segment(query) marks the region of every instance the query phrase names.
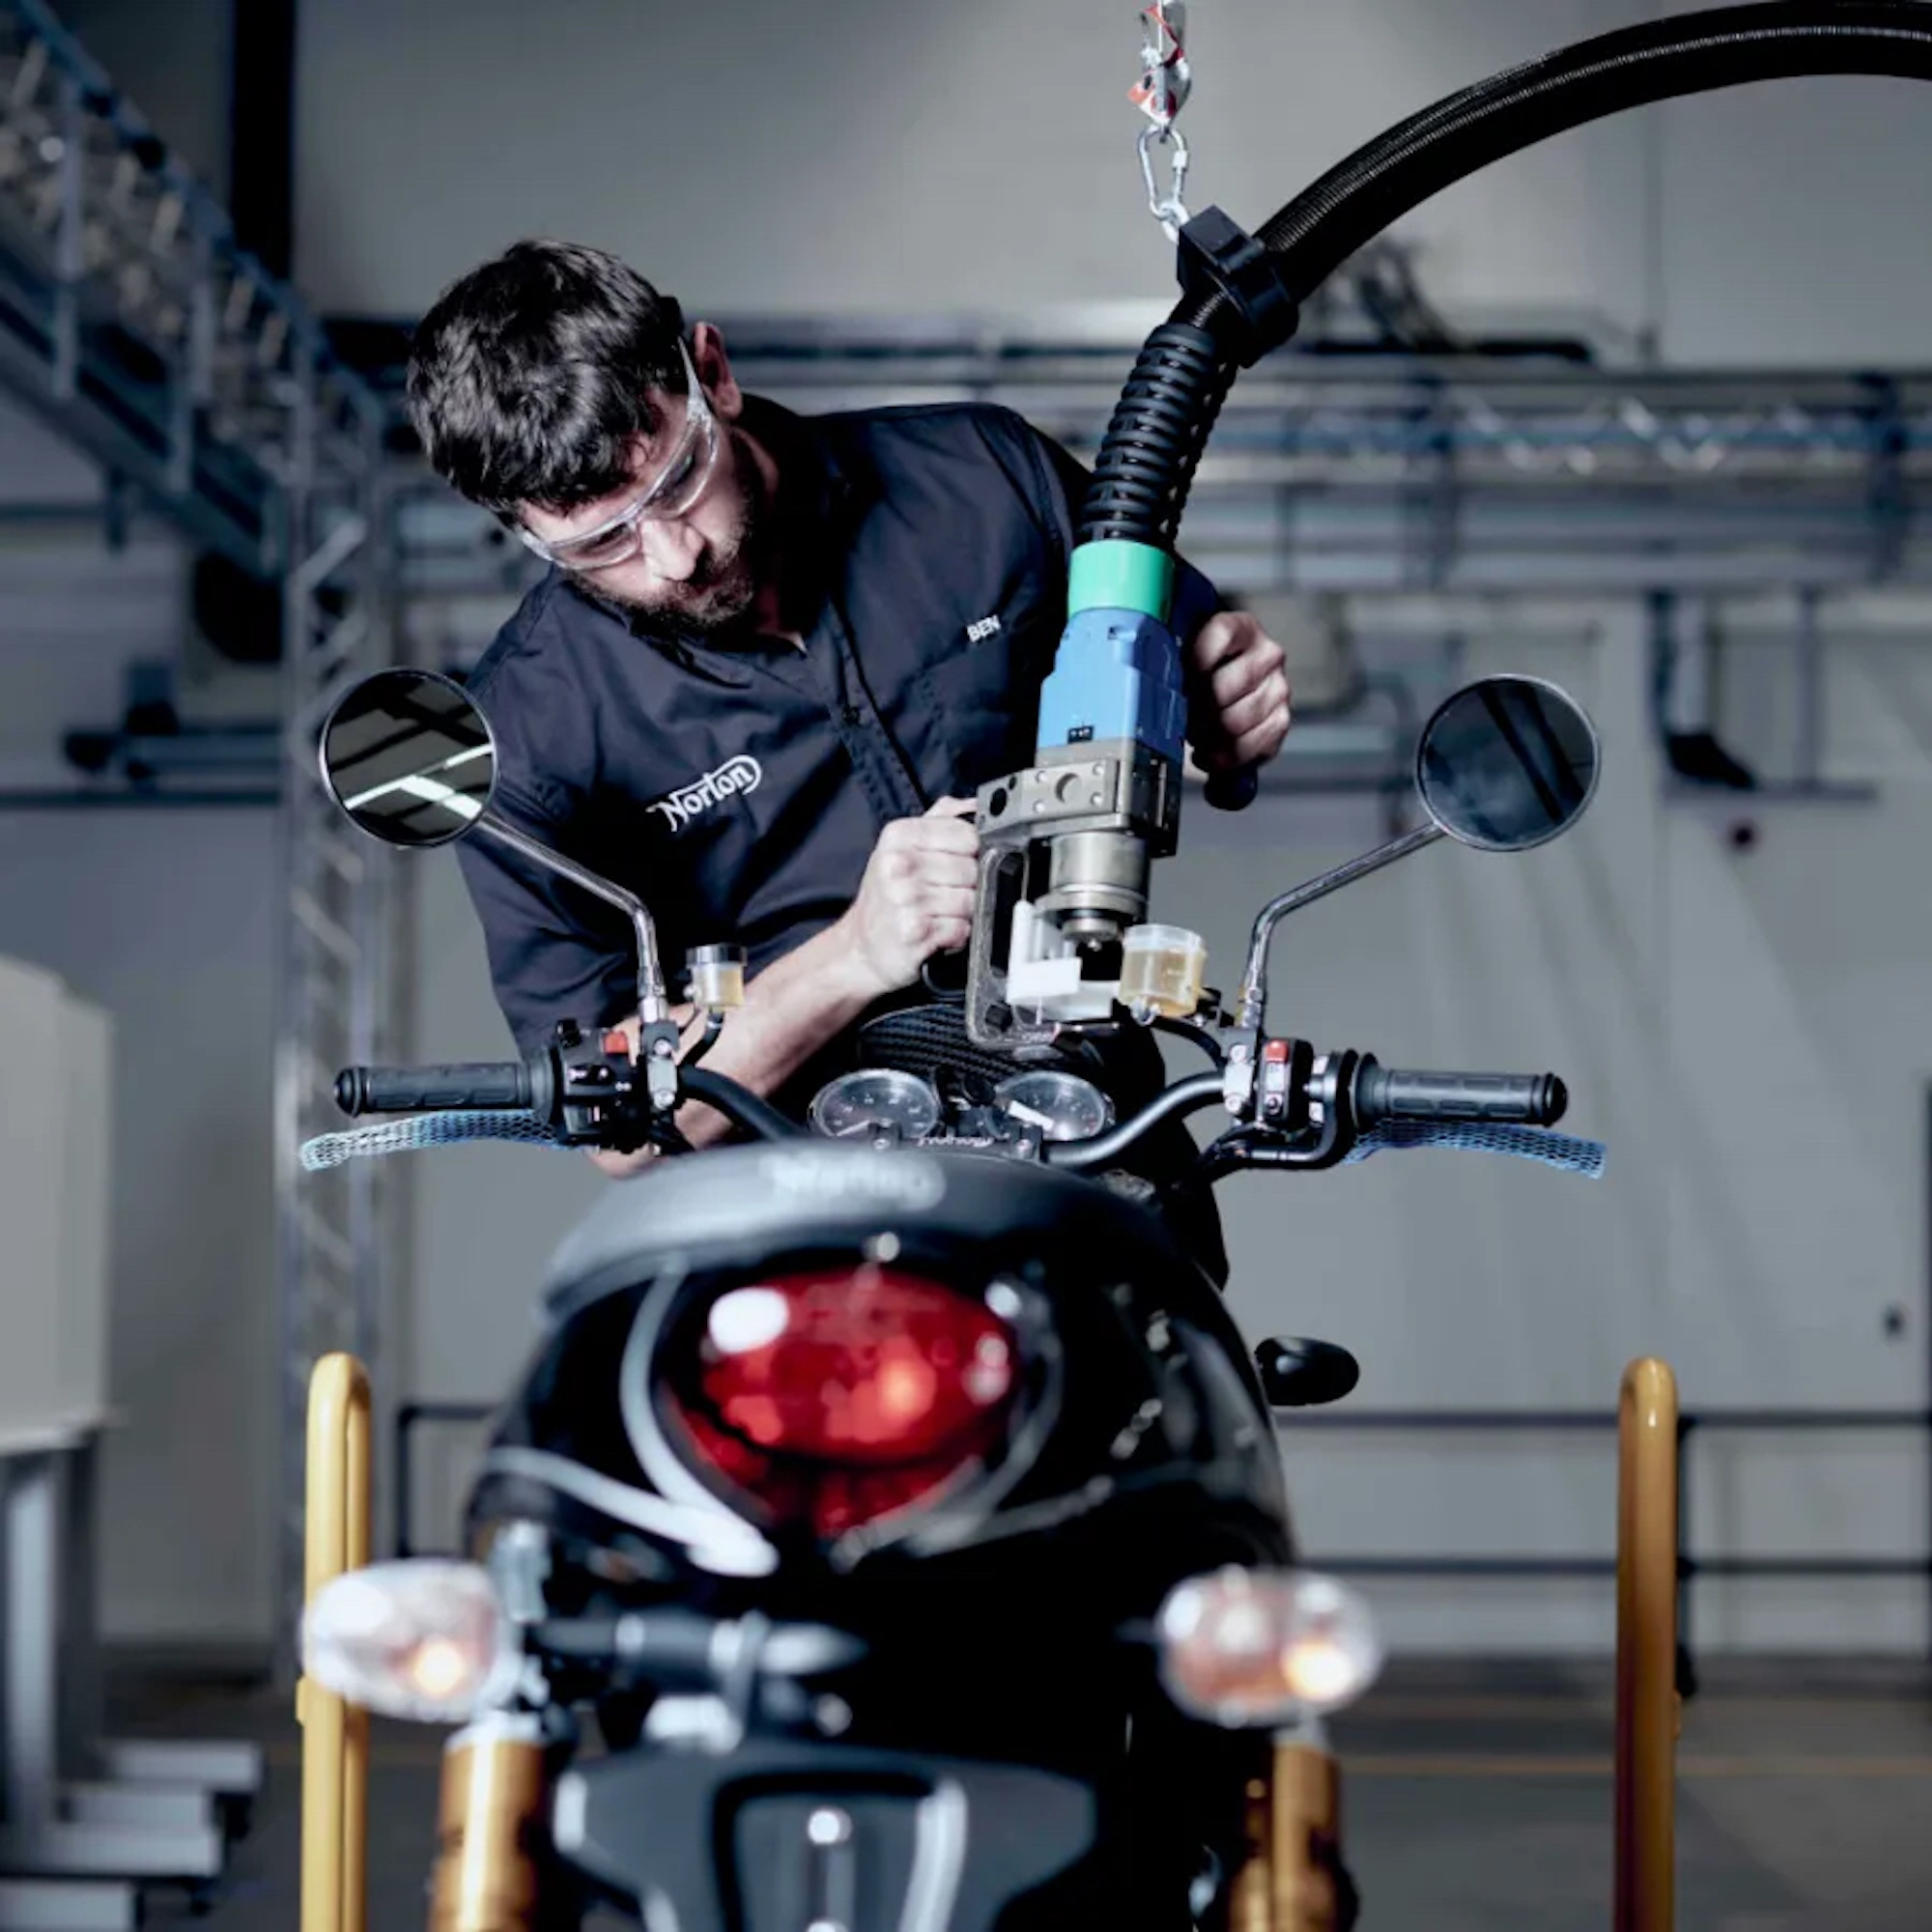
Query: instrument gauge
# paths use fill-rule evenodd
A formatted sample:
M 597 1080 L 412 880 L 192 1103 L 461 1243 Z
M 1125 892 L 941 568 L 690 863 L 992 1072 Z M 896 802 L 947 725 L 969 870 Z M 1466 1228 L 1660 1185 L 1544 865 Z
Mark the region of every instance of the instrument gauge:
M 910 1073 L 894 1069 L 868 1069 L 846 1074 L 823 1087 L 812 1102 L 807 1116 L 813 1130 L 828 1138 L 846 1138 L 893 1133 L 907 1141 L 924 1139 L 937 1129 L 944 1111 L 938 1092 L 926 1081 Z
M 1092 1139 L 1114 1123 L 1113 1104 L 1097 1087 L 1075 1075 L 1044 1068 L 1022 1072 L 1001 1083 L 994 1091 L 994 1102 L 1009 1119 L 1037 1131 L 1044 1140 L 1060 1142 Z

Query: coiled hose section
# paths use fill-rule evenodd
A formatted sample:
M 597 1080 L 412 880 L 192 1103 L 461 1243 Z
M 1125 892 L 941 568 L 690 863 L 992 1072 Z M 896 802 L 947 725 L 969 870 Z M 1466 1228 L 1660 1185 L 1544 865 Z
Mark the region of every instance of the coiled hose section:
M 1105 433 L 1084 509 L 1079 541 L 1119 539 L 1141 542 L 1171 551 L 1200 455 L 1232 384 L 1234 370 L 1210 327 L 1171 321 L 1154 330 L 1141 351 Z
M 1422 111 L 1359 150 L 1271 217 L 1255 235 L 1275 261 L 1289 295 L 1301 303 L 1354 251 L 1440 190 L 1524 147 L 1624 109 L 1737 84 L 1829 73 L 1932 79 L 1932 7 L 1923 0 L 1773 0 L 1657 21 L 1585 41 L 1476 84 Z M 1080 525 L 1079 541 L 1128 540 L 1171 550 L 1203 446 L 1236 376 L 1234 306 L 1224 293 L 1184 298 L 1143 348 L 1099 451 Z

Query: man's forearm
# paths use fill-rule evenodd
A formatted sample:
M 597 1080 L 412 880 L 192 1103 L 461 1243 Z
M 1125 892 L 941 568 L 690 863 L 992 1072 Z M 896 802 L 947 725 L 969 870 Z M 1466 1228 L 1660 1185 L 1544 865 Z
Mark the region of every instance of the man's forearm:
M 841 921 L 772 964 L 747 983 L 744 1007 L 730 1014 L 704 1065 L 763 1095 L 772 1094 L 823 1046 L 861 1016 L 883 992 Z M 722 1138 L 729 1125 L 716 1111 L 694 1102 L 679 1111 L 678 1125 L 695 1146 L 702 1146 Z M 635 1153 L 594 1152 L 591 1157 L 606 1173 L 620 1177 L 638 1172 L 655 1156 L 648 1148 Z

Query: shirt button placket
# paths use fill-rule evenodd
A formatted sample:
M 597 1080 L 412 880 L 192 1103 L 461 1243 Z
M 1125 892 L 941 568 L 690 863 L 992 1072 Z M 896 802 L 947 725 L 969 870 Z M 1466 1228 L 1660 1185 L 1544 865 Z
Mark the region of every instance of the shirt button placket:
M 843 688 L 831 696 L 830 705 L 857 769 L 869 780 L 867 790 L 882 789 L 892 806 L 882 816 L 919 815 L 927 804 L 902 753 L 869 701 L 853 701 L 854 696 L 866 697 L 863 680 L 859 675 L 855 644 L 837 606 L 828 606 L 823 623 L 834 644 L 838 682 Z

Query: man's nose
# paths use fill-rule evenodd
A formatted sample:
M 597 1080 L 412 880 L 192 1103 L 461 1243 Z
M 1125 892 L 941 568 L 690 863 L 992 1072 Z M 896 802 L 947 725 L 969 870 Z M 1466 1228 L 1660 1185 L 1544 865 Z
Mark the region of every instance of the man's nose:
M 639 525 L 640 554 L 653 575 L 668 582 L 679 583 L 688 580 L 695 571 L 703 548 L 702 538 L 681 520 L 669 521 L 645 521 Z

